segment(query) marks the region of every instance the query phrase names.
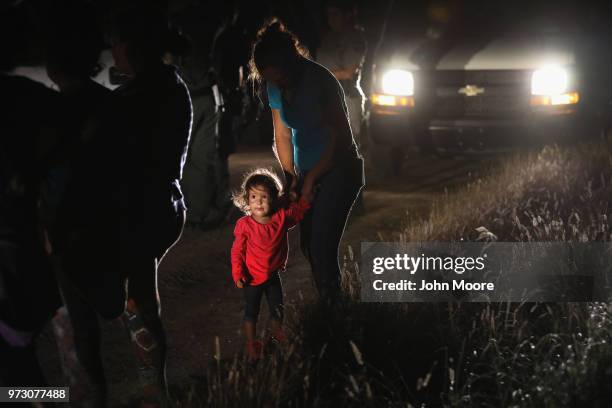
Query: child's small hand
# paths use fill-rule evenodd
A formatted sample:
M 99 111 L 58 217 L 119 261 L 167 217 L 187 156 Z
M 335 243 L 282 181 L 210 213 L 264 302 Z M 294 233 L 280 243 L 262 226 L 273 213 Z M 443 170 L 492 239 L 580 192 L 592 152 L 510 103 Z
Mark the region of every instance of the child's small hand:
M 236 285 L 237 287 L 242 289 L 244 286 L 244 280 L 245 279 L 241 278 L 237 281 L 236 280 Z

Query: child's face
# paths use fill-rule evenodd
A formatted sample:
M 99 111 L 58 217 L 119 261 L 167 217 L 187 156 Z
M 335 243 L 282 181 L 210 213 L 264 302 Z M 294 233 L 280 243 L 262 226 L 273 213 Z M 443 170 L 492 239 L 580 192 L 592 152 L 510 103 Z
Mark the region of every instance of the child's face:
M 269 215 L 271 210 L 271 204 L 272 198 L 269 193 L 268 190 L 261 186 L 254 186 L 249 190 L 248 195 L 248 199 L 249 209 L 252 215 L 260 217 L 265 217 Z

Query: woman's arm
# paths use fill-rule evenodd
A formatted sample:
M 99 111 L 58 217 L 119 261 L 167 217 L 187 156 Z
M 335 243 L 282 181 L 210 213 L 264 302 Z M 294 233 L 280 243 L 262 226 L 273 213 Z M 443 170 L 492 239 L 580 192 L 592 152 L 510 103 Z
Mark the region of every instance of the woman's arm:
M 280 115 L 280 110 L 276 109 L 272 109 L 272 113 L 274 132 L 274 151 L 277 158 L 285 175 L 285 183 L 286 181 L 285 191 L 294 189 L 297 184 L 297 180 L 293 157 L 293 147 L 291 130 L 284 124 Z
M 301 192 L 301 196 L 308 202 L 312 202 L 314 195 L 314 186 L 317 180 L 328 171 L 330 170 L 333 165 L 334 161 L 337 143 L 337 133 L 333 127 L 329 127 L 329 141 L 321 157 L 313 167 L 308 172 L 304 180 Z
M 348 150 L 352 143 L 352 136 L 349 122 L 344 107 L 344 103 L 342 91 L 338 83 L 336 91 L 330 94 L 323 112 L 323 117 L 324 127 L 328 130 L 329 140 L 327 145 L 320 159 L 310 170 L 304 180 L 304 186 L 301 193 L 308 202 L 312 199 L 313 189 L 316 180 L 329 171 L 340 155 Z

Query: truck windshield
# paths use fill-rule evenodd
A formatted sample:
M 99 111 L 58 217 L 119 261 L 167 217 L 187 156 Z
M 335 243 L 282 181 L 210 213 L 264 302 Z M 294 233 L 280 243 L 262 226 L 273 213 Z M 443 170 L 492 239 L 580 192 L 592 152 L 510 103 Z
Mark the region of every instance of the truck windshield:
M 390 41 L 394 39 L 421 37 L 437 38 L 448 35 L 458 36 L 521 35 L 555 33 L 573 33 L 582 25 L 591 21 L 594 16 L 601 16 L 601 10 L 597 10 L 592 6 L 584 6 L 577 3 L 560 2 L 543 4 L 536 1 L 516 1 L 502 2 L 480 1 L 452 2 L 407 2 L 395 0 L 388 15 L 385 38 Z

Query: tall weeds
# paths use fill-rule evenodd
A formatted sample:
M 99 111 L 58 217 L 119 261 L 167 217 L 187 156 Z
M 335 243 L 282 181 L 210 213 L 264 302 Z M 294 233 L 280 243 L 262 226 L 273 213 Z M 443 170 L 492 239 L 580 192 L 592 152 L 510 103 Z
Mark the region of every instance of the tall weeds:
M 342 271 L 344 296 L 332 310 L 313 305 L 301 306 L 292 314 L 290 344 L 271 352 L 254 368 L 238 357 L 225 361 L 219 357 L 206 373 L 206 386 L 196 387 L 181 397 L 178 404 L 223 407 L 331 406 L 412 407 L 422 406 L 485 407 L 612 407 L 612 305 L 605 303 L 526 303 L 365 304 L 359 302 L 358 261 L 350 250 Z M 547 147 L 539 152 L 509 159 L 499 171 L 436 203 L 427 220 L 413 220 L 400 236 L 406 241 L 472 241 L 484 238 L 506 241 L 612 241 L 612 147 L 601 142 L 568 147 Z

